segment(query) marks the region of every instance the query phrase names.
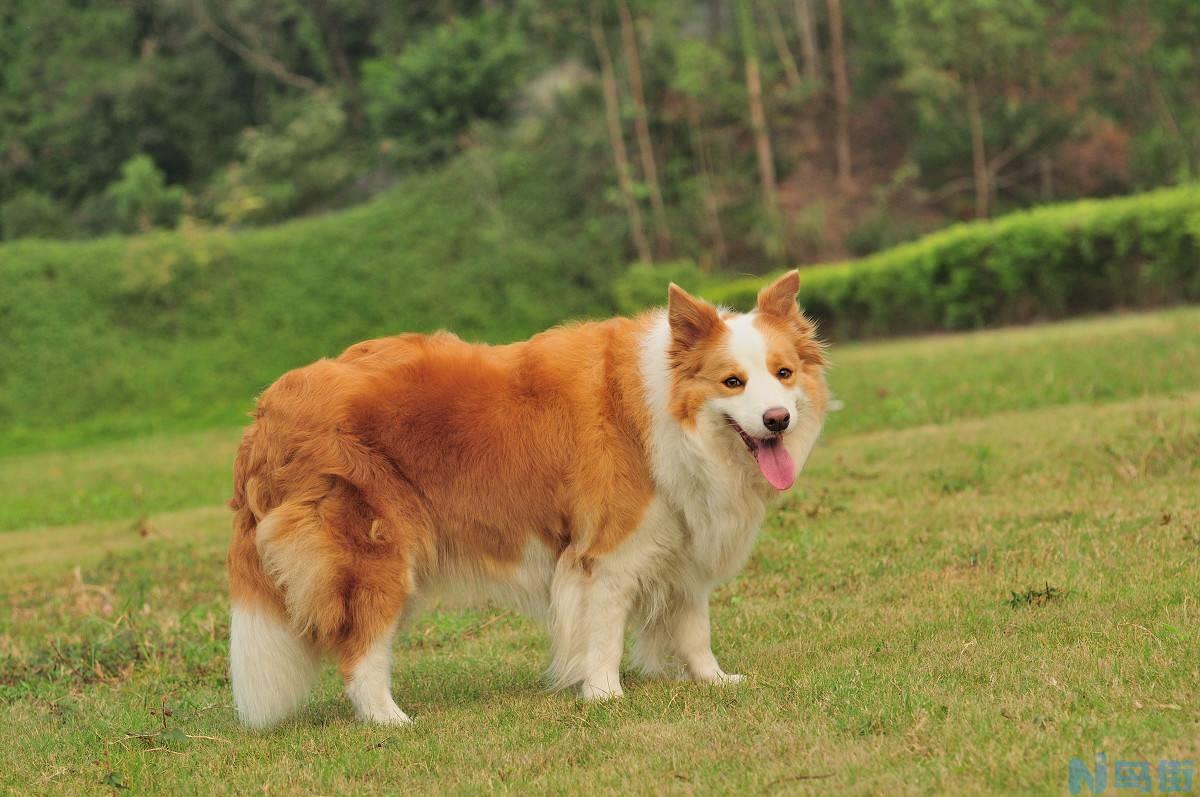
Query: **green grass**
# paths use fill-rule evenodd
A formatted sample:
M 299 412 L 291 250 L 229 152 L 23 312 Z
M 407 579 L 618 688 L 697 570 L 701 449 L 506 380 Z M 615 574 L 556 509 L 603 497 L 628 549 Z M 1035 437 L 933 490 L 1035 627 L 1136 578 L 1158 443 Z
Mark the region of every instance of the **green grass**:
M 596 706 L 540 690 L 547 643 L 534 624 L 504 612 L 435 613 L 418 619 L 396 644 L 395 693 L 401 706 L 419 719 L 412 729 L 359 727 L 331 671 L 299 718 L 268 734 L 248 734 L 235 726 L 225 672 L 228 624 L 222 559 L 230 519 L 224 507 L 235 429 L 0 458 L 0 560 L 0 793 L 100 794 L 124 783 L 134 793 L 438 793 L 628 791 L 647 793 L 1063 793 L 1071 757 L 1149 760 L 1196 757 L 1200 711 L 1196 584 L 1200 582 L 1200 513 L 1195 498 L 1200 469 L 1200 310 L 1187 310 L 835 349 L 833 382 L 844 404 L 796 489 L 771 515 L 749 565 L 714 601 L 715 649 L 727 668 L 750 676 L 742 687 L 720 688 L 629 678 L 625 700 Z

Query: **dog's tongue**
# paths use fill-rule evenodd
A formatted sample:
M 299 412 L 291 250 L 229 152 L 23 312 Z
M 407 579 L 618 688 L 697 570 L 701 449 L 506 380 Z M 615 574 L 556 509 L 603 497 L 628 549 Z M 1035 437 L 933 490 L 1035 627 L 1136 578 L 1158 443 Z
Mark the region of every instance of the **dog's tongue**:
M 783 491 L 791 487 L 795 478 L 795 471 L 793 459 L 784 446 L 781 438 L 771 438 L 759 442 L 756 459 L 762 473 L 769 483 L 778 490 Z

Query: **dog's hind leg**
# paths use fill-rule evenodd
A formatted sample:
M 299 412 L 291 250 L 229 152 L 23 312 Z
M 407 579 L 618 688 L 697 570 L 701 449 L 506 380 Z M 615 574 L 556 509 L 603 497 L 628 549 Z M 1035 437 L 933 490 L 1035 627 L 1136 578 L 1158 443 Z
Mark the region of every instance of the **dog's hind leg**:
M 581 696 L 586 700 L 602 700 L 623 696 L 623 691 L 620 681 L 620 667 L 624 650 L 624 637 L 630 602 L 625 586 L 618 581 L 602 578 L 592 584 L 587 597 L 584 627 L 586 634 L 586 649 L 584 677 L 581 686 Z
M 391 641 L 412 587 L 412 574 L 408 565 L 421 538 L 417 524 L 403 519 L 378 517 L 354 486 L 339 478 L 329 478 L 302 497 L 278 507 L 258 526 L 257 545 L 266 575 L 278 589 L 292 627 L 335 656 L 357 715 L 363 720 L 386 724 L 408 723 L 408 718 L 396 705 L 390 694 Z
M 343 677 L 347 694 L 360 720 L 387 725 L 402 725 L 412 721 L 396 704 L 391 694 L 392 641 L 412 593 L 413 576 L 408 564 L 414 554 L 411 543 L 419 533 L 417 527 L 406 522 L 390 522 L 377 519 L 367 524 L 353 548 L 356 555 L 345 565 L 339 589 L 343 610 L 341 623 L 331 637 L 331 643 Z M 343 528 L 353 528 L 360 524 L 348 523 Z
M 665 617 L 660 612 L 640 619 L 635 628 L 631 653 L 632 664 L 645 676 L 653 678 L 677 676 L 682 675 L 681 667 L 676 657 L 674 643 Z
M 363 721 L 386 725 L 403 725 L 411 722 L 409 716 L 395 703 L 391 691 L 391 648 L 395 630 L 395 622 L 369 643 L 365 651 L 339 651 L 340 662 L 348 696 L 355 709 L 357 716 Z

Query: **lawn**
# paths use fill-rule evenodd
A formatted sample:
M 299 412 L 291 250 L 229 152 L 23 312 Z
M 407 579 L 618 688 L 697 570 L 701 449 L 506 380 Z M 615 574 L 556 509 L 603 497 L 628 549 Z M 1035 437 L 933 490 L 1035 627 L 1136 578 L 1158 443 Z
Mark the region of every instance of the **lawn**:
M 1200 741 L 1200 604 L 1200 503 L 1200 309 L 1181 309 L 1026 328 L 837 348 L 830 381 L 844 403 L 796 488 L 771 515 L 751 563 L 714 601 L 715 648 L 725 667 L 749 678 L 731 689 L 629 677 L 625 700 L 593 706 L 540 688 L 547 643 L 534 624 L 506 612 L 435 613 L 418 619 L 397 642 L 395 694 L 417 724 L 400 730 L 358 726 L 332 669 L 297 719 L 268 734 L 246 734 L 234 722 L 225 670 L 228 622 L 222 557 L 230 518 L 223 506 L 237 430 L 220 428 L 0 459 L 0 790 L 21 793 L 318 793 L 631 791 L 645 793 L 1065 793 L 1070 758 L 1149 761 L 1156 780 L 1159 760 L 1197 758 Z

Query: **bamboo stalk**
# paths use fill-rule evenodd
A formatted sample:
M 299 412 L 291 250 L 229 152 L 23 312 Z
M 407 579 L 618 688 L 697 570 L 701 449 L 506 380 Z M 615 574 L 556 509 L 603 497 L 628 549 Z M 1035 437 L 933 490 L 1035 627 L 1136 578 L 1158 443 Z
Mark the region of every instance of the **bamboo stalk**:
M 646 239 L 641 215 L 633 189 L 629 162 L 621 127 L 619 97 L 611 55 L 600 20 L 597 3 L 592 0 L 590 31 L 601 67 L 601 77 L 609 138 L 618 177 L 618 183 L 629 222 L 631 236 L 640 261 L 652 263 L 652 256 Z

